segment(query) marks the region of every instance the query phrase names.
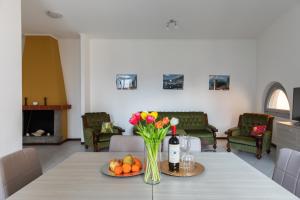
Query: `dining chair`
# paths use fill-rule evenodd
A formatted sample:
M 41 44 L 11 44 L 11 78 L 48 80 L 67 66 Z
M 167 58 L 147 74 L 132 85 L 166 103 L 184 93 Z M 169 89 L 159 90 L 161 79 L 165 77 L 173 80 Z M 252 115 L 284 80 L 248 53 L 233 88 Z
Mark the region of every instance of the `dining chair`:
M 109 152 L 144 152 L 144 141 L 142 137 L 138 136 L 129 136 L 119 135 L 115 135 L 111 137 L 109 148 Z
M 285 148 L 281 149 L 280 149 L 278 158 L 275 167 L 272 179 L 279 184 L 297 196 L 300 197 L 300 152 L 293 150 Z
M 40 176 L 42 175 L 42 170 L 38 156 L 36 150 L 32 148 L 26 148 L 21 150 L 0 158 L 0 200 L 3 200 L 11 195 Z
M 201 142 L 200 138 L 191 136 L 190 135 L 191 139 L 191 146 L 190 151 L 193 152 L 201 152 Z M 166 136 L 164 140 L 163 141 L 163 146 L 162 148 L 163 152 L 167 152 L 168 150 L 168 143 L 171 136 Z

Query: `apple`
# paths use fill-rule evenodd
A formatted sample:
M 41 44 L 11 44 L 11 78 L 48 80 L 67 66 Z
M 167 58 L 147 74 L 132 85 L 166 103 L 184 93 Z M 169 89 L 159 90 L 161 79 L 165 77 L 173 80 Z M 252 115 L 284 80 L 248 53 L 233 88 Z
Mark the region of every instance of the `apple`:
M 133 163 L 133 159 L 132 155 L 128 154 L 130 155 L 126 155 L 123 159 L 123 162 L 124 164 L 128 164 L 132 165 Z
M 115 159 L 113 161 L 112 159 L 109 163 L 109 168 L 111 171 L 115 171 L 114 170 L 117 166 L 121 166 L 122 164 L 119 160 Z

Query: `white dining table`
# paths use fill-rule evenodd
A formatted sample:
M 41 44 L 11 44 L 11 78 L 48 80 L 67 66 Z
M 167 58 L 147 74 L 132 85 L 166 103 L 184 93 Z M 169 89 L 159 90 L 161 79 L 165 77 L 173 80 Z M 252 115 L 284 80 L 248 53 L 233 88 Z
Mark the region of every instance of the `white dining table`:
M 72 200 L 82 199 L 93 200 L 106 199 L 131 200 L 135 199 L 146 200 L 150 199 L 165 200 L 189 200 L 193 199 L 216 200 L 260 200 L 290 200 L 298 198 L 244 161 L 232 153 L 221 153 L 207 152 L 195 154 L 196 161 L 204 165 L 205 171 L 200 175 L 193 177 L 173 177 L 162 174 L 160 183 L 154 186 L 143 183 L 143 175 L 134 177 L 122 178 L 112 177 L 104 175 L 100 172 L 101 167 L 113 158 L 121 158 L 128 153 L 116 153 L 102 152 L 94 153 L 82 152 L 74 154 L 61 163 L 38 178 L 7 199 L 12 200 Z M 142 158 L 144 154 L 132 153 Z M 162 159 L 166 158 L 167 154 L 162 154 Z

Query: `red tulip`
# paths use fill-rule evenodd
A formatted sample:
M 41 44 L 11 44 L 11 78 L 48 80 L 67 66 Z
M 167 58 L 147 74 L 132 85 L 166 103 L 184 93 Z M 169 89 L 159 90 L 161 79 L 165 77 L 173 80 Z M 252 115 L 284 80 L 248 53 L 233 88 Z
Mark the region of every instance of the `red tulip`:
M 149 124 L 154 122 L 155 120 L 155 119 L 152 115 L 148 115 L 146 118 L 146 123 Z
M 139 112 L 135 113 L 134 115 L 137 119 L 139 122 L 141 119 L 141 113 Z
M 134 124 L 134 126 L 138 124 L 139 121 L 137 117 L 133 115 L 130 119 L 129 121 L 133 126 Z

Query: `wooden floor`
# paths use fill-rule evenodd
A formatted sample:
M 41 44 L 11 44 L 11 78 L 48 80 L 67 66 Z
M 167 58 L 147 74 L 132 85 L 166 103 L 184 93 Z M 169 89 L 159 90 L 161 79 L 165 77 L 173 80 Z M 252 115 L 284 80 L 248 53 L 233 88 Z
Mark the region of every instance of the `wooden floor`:
M 59 145 L 44 145 L 24 146 L 27 147 L 33 147 L 37 149 L 41 162 L 44 173 L 45 172 L 52 168 L 67 158 L 75 152 L 79 152 L 92 151 L 91 149 L 86 150 L 83 145 L 81 145 L 79 141 L 69 141 Z M 267 176 L 271 177 L 273 172 L 275 159 L 275 149 L 273 148 L 270 154 L 264 154 L 261 160 L 257 160 L 254 154 L 244 152 L 234 151 L 232 152 L 248 163 L 256 168 Z M 217 152 L 222 152 L 226 151 L 226 146 L 227 140 L 218 140 L 218 145 Z M 212 151 L 212 147 L 203 147 L 203 151 Z M 105 149 L 101 151 L 108 151 Z

